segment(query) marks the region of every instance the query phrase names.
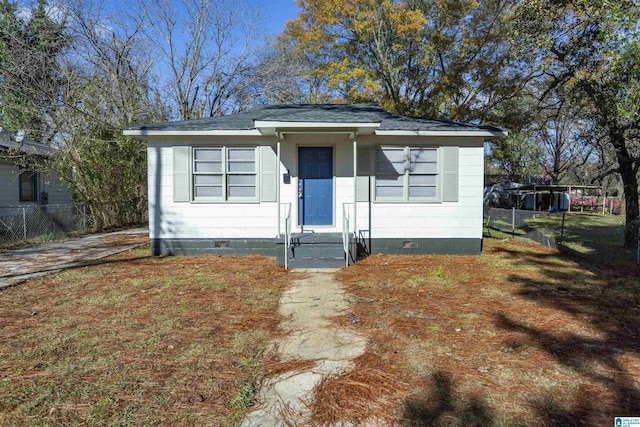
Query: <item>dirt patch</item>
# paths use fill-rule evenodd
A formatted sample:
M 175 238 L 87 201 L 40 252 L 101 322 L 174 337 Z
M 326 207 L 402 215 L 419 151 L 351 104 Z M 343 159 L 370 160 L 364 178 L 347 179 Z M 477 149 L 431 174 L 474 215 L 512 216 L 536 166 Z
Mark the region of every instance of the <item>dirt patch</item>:
M 29 280 L 22 286 L 7 289 L 0 293 L 0 322 L 3 326 L 3 339 L 0 343 L 0 424 L 31 425 L 34 421 L 51 424 L 146 425 L 234 425 L 253 402 L 256 381 L 264 361 L 263 351 L 267 342 L 273 338 L 281 318 L 277 311 L 279 296 L 289 280 L 286 272 L 271 259 L 259 257 L 185 257 L 151 258 L 146 248 L 128 252 L 81 267 Z
M 338 277 L 354 297 L 352 312 L 339 318 L 340 324 L 351 325 L 370 337 L 366 353 L 357 360 L 356 368 L 347 375 L 333 378 L 317 389 L 314 407 L 315 420 L 319 425 L 336 419 L 349 420 L 355 425 L 373 415 L 386 425 L 607 425 L 615 415 L 640 413 L 640 308 L 640 284 L 637 271 L 619 270 L 614 266 L 586 267 L 562 257 L 560 253 L 536 246 L 485 240 L 485 251 L 481 257 L 405 256 L 373 256 L 340 272 Z M 385 387 L 377 387 L 382 377 Z

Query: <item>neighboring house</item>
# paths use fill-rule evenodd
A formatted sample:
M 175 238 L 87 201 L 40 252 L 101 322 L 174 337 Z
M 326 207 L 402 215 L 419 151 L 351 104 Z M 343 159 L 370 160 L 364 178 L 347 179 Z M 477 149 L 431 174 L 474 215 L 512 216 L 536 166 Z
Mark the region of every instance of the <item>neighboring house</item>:
M 4 130 L 0 130 L 0 207 L 19 206 L 23 205 L 68 204 L 72 203 L 72 190 L 60 182 L 59 178 L 53 173 L 34 170 L 25 170 L 16 165 L 16 156 L 25 156 L 48 157 L 53 155 L 56 151 L 51 147 L 26 138 L 17 137 Z
M 344 263 L 345 256 L 326 255 L 332 243 L 347 248 L 355 243 L 369 253 L 406 254 L 479 254 L 482 242 L 484 141 L 508 134 L 503 129 L 396 115 L 371 105 L 277 105 L 256 107 L 246 112 L 222 117 L 134 126 L 123 133 L 148 141 L 148 165 L 150 234 L 153 254 L 197 254 L 201 253 L 282 255 L 285 236 L 292 230 L 292 261 L 300 257 L 304 244 L 313 249 L 304 258 L 332 258 Z M 336 264 L 311 261 L 306 266 Z M 341 242 L 346 230 L 349 241 Z

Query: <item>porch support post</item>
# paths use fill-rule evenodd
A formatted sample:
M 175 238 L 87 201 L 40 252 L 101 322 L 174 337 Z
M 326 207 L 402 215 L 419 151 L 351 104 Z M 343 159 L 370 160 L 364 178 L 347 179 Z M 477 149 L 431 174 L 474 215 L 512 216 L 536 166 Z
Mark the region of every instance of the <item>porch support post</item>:
M 276 177 L 277 183 L 276 188 L 277 210 L 277 237 L 279 238 L 281 235 L 281 178 L 282 180 L 281 171 L 281 134 L 277 132 L 277 156 Z
M 357 175 L 357 147 L 356 134 L 354 131 L 353 138 L 353 166 L 354 188 L 353 198 L 354 206 L 354 216 L 353 220 L 354 230 L 354 236 L 358 237 L 357 236 L 357 200 L 358 190 L 357 186 L 358 182 Z

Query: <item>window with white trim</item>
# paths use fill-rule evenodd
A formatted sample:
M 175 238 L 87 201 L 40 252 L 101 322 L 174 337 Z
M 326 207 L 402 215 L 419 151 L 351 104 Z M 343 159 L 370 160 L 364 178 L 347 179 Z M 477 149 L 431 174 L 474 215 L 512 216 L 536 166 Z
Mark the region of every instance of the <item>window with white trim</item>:
M 257 182 L 256 151 L 255 147 L 221 147 L 217 148 L 193 148 L 193 200 L 232 201 L 245 201 L 257 199 Z
M 423 148 L 404 146 L 406 147 L 378 147 L 376 151 L 376 179 L 375 192 L 376 200 L 405 201 L 415 200 L 420 201 L 433 201 L 437 199 L 438 167 L 438 150 L 434 148 Z

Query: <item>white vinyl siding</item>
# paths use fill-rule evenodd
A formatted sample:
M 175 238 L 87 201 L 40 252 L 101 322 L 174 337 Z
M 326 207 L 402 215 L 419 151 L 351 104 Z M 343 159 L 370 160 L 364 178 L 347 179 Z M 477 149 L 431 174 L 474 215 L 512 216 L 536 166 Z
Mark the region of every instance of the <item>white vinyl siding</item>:
M 312 135 L 291 134 L 281 144 L 281 163 L 277 163 L 276 146 L 273 137 L 239 138 L 237 143 L 229 137 L 221 141 L 206 137 L 151 139 L 148 146 L 149 180 L 150 235 L 154 238 L 211 239 L 254 238 L 271 238 L 277 235 L 278 213 L 276 176 L 280 181 L 281 225 L 280 232 L 284 232 L 284 218 L 290 207 L 292 225 L 298 222 L 297 204 L 298 199 L 297 160 L 298 146 L 333 146 L 335 151 L 335 226 L 323 228 L 323 232 L 342 232 L 344 203 L 353 204 L 354 197 L 353 142 L 345 135 L 330 134 Z M 373 135 L 359 137 L 358 142 L 358 191 L 363 198 L 357 203 L 357 230 L 369 230 L 372 238 L 482 238 L 483 138 L 378 137 Z M 193 157 L 192 150 L 200 148 L 219 148 L 224 146 L 235 147 L 256 147 L 259 202 L 193 202 Z M 378 147 L 417 148 L 422 147 L 438 150 L 438 202 L 375 200 L 376 153 Z M 175 198 L 177 171 L 186 171 L 187 182 L 184 186 L 188 201 L 178 202 Z M 13 176 L 11 185 L 17 202 L 17 176 Z M 174 155 L 177 149 L 185 151 L 186 162 L 178 164 L 184 157 Z M 282 175 L 288 171 L 291 175 L 290 182 L 282 181 Z M 449 184 L 453 190 L 450 197 L 446 197 Z M 3 183 L 3 175 L 0 169 L 0 188 Z M 351 210 L 351 225 L 354 220 L 352 204 Z M 360 185 L 370 175 L 370 188 L 366 181 Z M 294 225 L 293 232 L 301 230 Z
M 375 193 L 377 201 L 436 201 L 438 197 L 437 187 L 438 183 L 438 150 L 434 148 L 407 147 L 378 147 L 376 151 L 376 178 Z
M 257 201 L 257 185 L 256 148 L 220 147 L 218 148 L 193 148 L 193 201 Z
M 471 138 L 429 139 L 427 148 L 435 148 L 438 152 L 437 200 L 432 202 L 423 200 L 405 201 L 375 199 L 373 203 L 362 201 L 357 204 L 357 229 L 362 230 L 370 230 L 372 238 L 402 238 L 408 240 L 422 238 L 482 238 L 482 211 L 483 167 L 483 142 L 481 138 L 472 139 Z M 362 138 L 358 142 L 364 144 L 371 143 L 374 148 L 371 165 L 375 176 L 375 152 L 378 147 L 394 146 L 398 137 L 387 137 L 382 141 L 377 141 L 375 137 Z M 401 142 L 402 146 L 417 147 L 407 138 Z M 375 197 L 375 183 L 372 179 L 372 197 Z

